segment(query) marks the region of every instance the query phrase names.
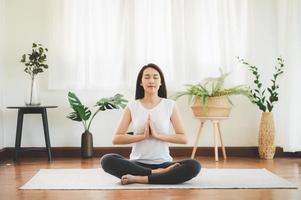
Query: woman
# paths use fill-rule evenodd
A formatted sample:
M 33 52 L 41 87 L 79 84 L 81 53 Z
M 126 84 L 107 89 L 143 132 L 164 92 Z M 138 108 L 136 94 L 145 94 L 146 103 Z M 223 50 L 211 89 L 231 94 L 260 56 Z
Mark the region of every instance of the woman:
M 195 160 L 187 160 L 172 162 L 172 158 L 169 153 L 168 143 L 186 144 L 187 141 L 179 113 L 174 101 L 166 99 L 167 95 L 165 82 L 163 74 L 159 67 L 154 64 L 147 64 L 141 69 L 138 75 L 136 85 L 136 101 L 129 103 L 124 112 L 113 139 L 113 144 L 129 144 L 134 143 L 129 160 L 117 154 L 108 154 L 103 156 L 101 160 L 101 164 L 104 171 L 121 179 L 122 184 L 138 183 L 151 184 L 175 184 L 184 182 L 189 180 L 196 176 L 199 172 L 201 167 L 199 163 Z M 126 133 L 131 122 L 134 130 L 134 135 L 126 134 Z M 171 122 L 176 134 L 169 134 L 170 121 Z

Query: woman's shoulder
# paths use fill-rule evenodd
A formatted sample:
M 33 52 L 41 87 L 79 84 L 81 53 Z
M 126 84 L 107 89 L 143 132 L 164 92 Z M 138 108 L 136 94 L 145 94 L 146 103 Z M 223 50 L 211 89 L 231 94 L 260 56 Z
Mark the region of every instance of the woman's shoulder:
M 135 109 L 135 107 L 136 109 L 139 103 L 139 100 L 133 100 L 129 101 L 129 103 L 127 105 L 127 107 L 131 110 Z
M 175 104 L 175 101 L 171 99 L 164 98 L 162 99 L 162 103 L 164 106 L 163 105 L 165 112 L 167 112 L 170 117 L 172 115 Z
M 174 104 L 176 102 L 174 100 L 166 98 L 162 98 L 163 102 L 170 104 Z
M 167 106 L 173 108 L 175 104 L 175 101 L 171 99 L 163 98 L 162 99 L 163 103 Z

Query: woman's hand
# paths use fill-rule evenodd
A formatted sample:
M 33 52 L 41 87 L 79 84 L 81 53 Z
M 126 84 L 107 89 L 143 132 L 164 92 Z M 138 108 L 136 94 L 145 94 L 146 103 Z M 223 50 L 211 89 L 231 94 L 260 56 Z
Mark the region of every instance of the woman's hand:
M 144 139 L 146 139 L 150 137 L 150 130 L 149 126 L 149 122 L 148 119 L 145 123 L 144 134 Z
M 148 115 L 148 122 L 150 131 L 150 135 L 154 138 L 159 139 L 159 134 L 155 129 L 153 121 L 150 115 Z
M 171 117 L 171 121 L 175 131 L 175 134 L 162 133 L 158 133 L 155 128 L 154 123 L 150 115 L 148 116 L 148 120 L 150 131 L 150 136 L 158 140 L 160 140 L 166 142 L 180 144 L 185 144 L 187 143 L 187 139 L 184 133 L 184 128 L 180 119 L 180 116 L 176 106 L 174 106 L 174 109 Z

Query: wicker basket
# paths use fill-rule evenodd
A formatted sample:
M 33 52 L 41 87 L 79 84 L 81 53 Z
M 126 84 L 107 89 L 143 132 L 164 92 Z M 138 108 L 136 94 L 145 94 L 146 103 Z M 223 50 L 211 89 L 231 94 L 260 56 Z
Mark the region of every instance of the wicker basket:
M 193 106 L 191 106 L 191 108 L 193 112 L 195 117 L 199 118 L 204 117 L 210 118 L 211 117 L 216 118 L 220 117 L 224 118 L 229 117 L 232 106 L 227 97 L 228 96 L 220 96 L 216 97 L 207 97 L 206 99 L 206 103 L 203 107 L 200 97 L 197 97 L 195 102 Z

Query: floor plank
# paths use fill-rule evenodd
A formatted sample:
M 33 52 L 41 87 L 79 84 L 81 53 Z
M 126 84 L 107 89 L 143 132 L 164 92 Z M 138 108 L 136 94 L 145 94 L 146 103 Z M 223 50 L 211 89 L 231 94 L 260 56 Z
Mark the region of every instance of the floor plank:
M 99 167 L 99 159 L 95 158 L 91 159 L 69 158 L 55 158 L 52 162 L 48 162 L 47 159 L 35 158 L 22 158 L 18 164 L 11 161 L 2 161 L 0 164 L 0 199 L 19 200 L 19 199 L 30 200 L 41 199 L 45 200 L 56 199 L 73 199 L 71 200 L 83 199 L 87 200 L 94 199 L 118 200 L 129 199 L 134 200 L 138 199 L 149 200 L 175 200 L 179 199 L 183 200 L 194 199 L 229 199 L 233 200 L 240 199 L 274 199 L 278 200 L 301 199 L 301 158 L 277 158 L 273 160 L 262 160 L 255 158 L 249 158 L 231 157 L 224 161 L 215 162 L 213 157 L 198 157 L 197 159 L 201 162 L 202 167 L 209 168 L 265 168 L 286 179 L 298 185 L 299 189 L 179 189 L 149 190 L 96 190 L 19 190 L 18 188 L 29 180 L 39 169 L 58 168 L 95 168 Z M 185 158 L 176 158 L 180 160 Z

